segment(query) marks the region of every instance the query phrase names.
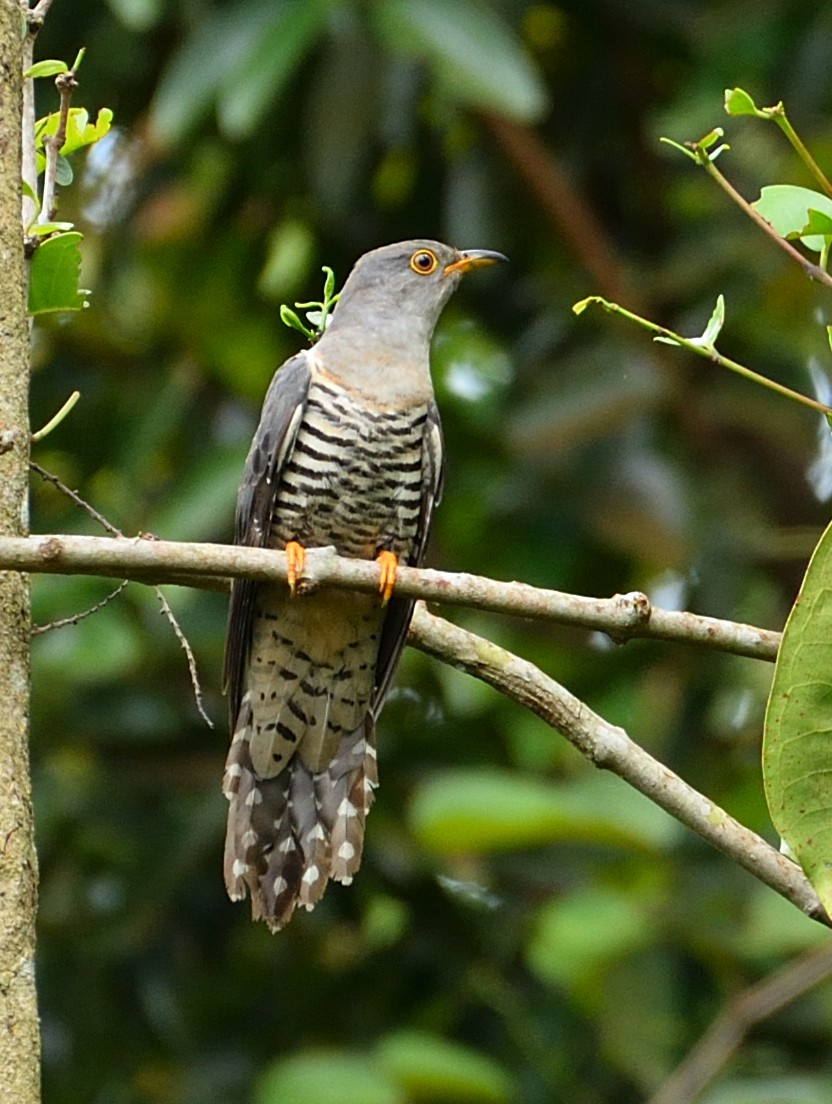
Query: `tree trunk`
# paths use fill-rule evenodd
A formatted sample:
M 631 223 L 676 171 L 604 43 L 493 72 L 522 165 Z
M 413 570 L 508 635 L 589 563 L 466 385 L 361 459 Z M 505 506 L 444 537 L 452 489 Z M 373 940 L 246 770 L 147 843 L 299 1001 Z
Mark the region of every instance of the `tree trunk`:
M 28 752 L 29 656 L 30 629 L 28 576 L 18 573 L 0 572 L 0 1085 L 3 1099 L 16 1104 L 36 1104 L 40 1099 L 40 1040 L 35 988 L 34 966 L 37 871 L 34 846 Z M 0 251 L 0 533 L 25 535 L 28 528 L 28 465 L 29 443 L 28 410 L 29 348 L 25 295 L 21 224 L 20 168 L 21 98 L 21 12 L 16 0 L 0 0 Z

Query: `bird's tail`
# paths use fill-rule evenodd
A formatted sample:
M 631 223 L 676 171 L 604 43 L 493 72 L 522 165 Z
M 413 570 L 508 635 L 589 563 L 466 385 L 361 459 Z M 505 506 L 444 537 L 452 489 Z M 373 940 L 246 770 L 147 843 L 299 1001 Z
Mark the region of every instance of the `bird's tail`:
M 251 763 L 250 750 L 252 723 L 249 694 L 242 699 L 238 722 L 227 760 L 223 790 L 229 802 L 224 868 L 226 886 L 231 899 L 241 899 L 251 893 L 253 919 L 263 919 L 272 931 L 279 931 L 289 920 L 298 904 L 311 910 L 323 894 L 329 879 L 349 883 L 360 866 L 366 816 L 372 803 L 378 780 L 373 717 L 369 714 L 361 728 L 343 737 L 335 756 L 324 770 L 312 771 L 297 753 L 280 773 L 266 780 L 257 775 Z

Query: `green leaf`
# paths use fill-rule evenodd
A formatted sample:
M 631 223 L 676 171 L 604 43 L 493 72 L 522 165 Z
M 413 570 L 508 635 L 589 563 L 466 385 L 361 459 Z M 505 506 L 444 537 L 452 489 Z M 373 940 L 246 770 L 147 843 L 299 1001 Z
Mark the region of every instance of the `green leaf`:
M 24 78 L 31 78 L 35 79 L 52 76 L 68 72 L 68 66 L 64 61 L 56 60 L 44 60 L 35 64 L 28 69 L 23 74 Z
M 470 1102 L 474 1104 L 504 1104 L 512 1095 L 511 1082 L 505 1071 L 491 1058 L 473 1050 L 422 1031 L 402 1031 L 383 1038 L 376 1048 L 379 1065 L 392 1081 L 400 1085 L 408 1101 Z
M 270 22 L 228 73 L 221 86 L 217 107 L 220 124 L 228 137 L 239 138 L 249 135 L 260 125 L 267 110 L 277 97 L 322 29 L 336 0 L 286 0 L 282 5 L 272 7 L 273 16 Z
M 647 914 L 651 906 L 644 893 L 598 886 L 591 886 L 552 900 L 540 910 L 527 952 L 529 966 L 536 975 L 547 981 L 584 990 L 584 995 L 601 992 L 599 973 L 620 958 L 650 944 L 654 936 Z
M 385 1074 L 364 1057 L 347 1053 L 328 1051 L 309 1051 L 275 1063 L 262 1079 L 254 1094 L 254 1104 L 334 1104 L 404 1104 L 404 1099 Z
M 93 144 L 109 132 L 114 114 L 110 108 L 104 108 L 100 109 L 94 123 L 90 123 L 88 112 L 83 108 L 71 109 L 68 117 L 66 138 L 60 152 L 64 155 L 68 155 L 80 148 Z
M 724 324 L 725 318 L 725 304 L 723 295 L 719 294 L 712 314 L 701 337 L 695 340 L 705 346 L 713 346 Z
M 87 293 L 79 288 L 79 279 L 81 259 L 79 245 L 83 235 L 76 231 L 58 234 L 43 242 L 35 251 L 31 261 L 28 310 L 31 315 L 57 311 L 75 311 L 84 307 Z
M 593 776 L 591 783 L 558 785 L 500 771 L 473 769 L 450 771 L 438 775 L 417 790 L 408 809 L 411 828 L 423 846 L 437 853 L 488 852 L 545 844 L 566 839 L 651 850 L 663 844 L 674 829 L 668 817 L 641 796 L 612 780 Z
M 300 319 L 296 312 L 285 304 L 281 304 L 279 311 L 281 320 L 287 327 L 294 329 L 302 334 L 311 340 L 317 336 L 315 331 L 306 326 Z
M 824 246 L 824 236 L 811 234 L 803 238 L 803 232 L 810 221 L 810 210 L 832 217 L 832 199 L 811 189 L 792 185 L 772 185 L 762 188 L 760 198 L 751 204 L 774 228 L 783 238 L 800 238 L 805 246 L 811 250 L 821 252 Z
M 65 187 L 71 184 L 74 178 L 72 167 L 65 157 L 59 153 L 56 162 L 55 180 L 58 185 Z
M 229 6 L 212 13 L 204 13 L 191 33 L 185 37 L 183 46 L 174 56 L 158 85 L 150 111 L 150 126 L 156 140 L 163 145 L 172 145 L 179 142 L 195 129 L 216 101 L 218 88 L 244 57 L 248 57 L 273 17 L 274 3 L 258 1 Z
M 164 0 L 109 0 L 109 4 L 121 22 L 130 30 L 141 33 L 148 30 L 159 22 L 162 16 L 165 6 Z
M 406 55 L 420 57 L 428 63 L 437 81 L 448 97 L 474 107 L 493 110 L 525 122 L 537 121 L 547 109 L 548 98 L 544 83 L 534 63 L 507 23 L 489 7 L 472 0 L 382 0 L 377 0 L 373 7 L 379 31 L 392 48 Z
M 749 94 L 740 88 L 725 89 L 724 98 L 724 109 L 731 116 L 750 115 L 763 116 Z
M 324 303 L 332 302 L 335 288 L 335 277 L 333 269 L 328 266 L 323 266 L 321 271 L 325 274 L 324 295 Z
M 832 238 L 832 214 L 828 214 L 818 210 L 810 208 L 808 212 L 808 222 L 802 229 L 799 236 L 802 240 L 808 235 L 820 235 L 827 239 Z
M 698 164 L 698 159 L 695 153 L 688 147 L 667 137 L 661 136 L 659 141 L 670 146 L 683 154 L 693 161 Z
M 69 222 L 64 222 L 52 221 L 54 222 L 36 223 L 29 227 L 28 232 L 31 236 L 38 237 L 71 230 L 73 228 L 73 224 Z
M 805 871 L 827 910 L 832 910 L 832 694 L 832 524 L 825 531 L 812 556 L 799 593 L 784 629 L 766 713 L 763 747 L 763 775 L 768 806 L 773 823 Z
M 114 112 L 108 108 L 100 109 L 94 123 L 89 122 L 89 113 L 84 108 L 70 108 L 67 120 L 66 138 L 60 150 L 59 171 L 61 170 L 61 157 L 65 157 L 79 149 L 95 143 L 110 131 Z M 43 151 L 43 141 L 45 137 L 54 135 L 57 131 L 60 119 L 59 113 L 55 112 L 39 120 L 36 125 L 36 152 L 38 173 L 42 173 L 45 163 L 45 155 Z M 72 171 L 68 163 L 64 161 L 64 179 L 58 178 L 58 183 L 63 184 L 71 183 Z

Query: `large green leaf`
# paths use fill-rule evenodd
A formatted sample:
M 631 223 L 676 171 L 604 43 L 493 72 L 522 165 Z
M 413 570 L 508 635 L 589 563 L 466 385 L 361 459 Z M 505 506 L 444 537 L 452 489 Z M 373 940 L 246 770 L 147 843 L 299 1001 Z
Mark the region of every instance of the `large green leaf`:
M 320 1104 L 325 1101 L 329 1104 L 403 1104 L 403 1098 L 383 1073 L 372 1062 L 361 1056 L 333 1051 L 307 1051 L 277 1062 L 267 1071 L 254 1095 L 254 1104 Z
M 229 73 L 254 50 L 266 27 L 273 20 L 274 4 L 262 0 L 245 3 L 203 14 L 179 51 L 175 53 L 156 90 L 150 113 L 151 128 L 157 140 L 167 145 L 174 145 L 188 135 L 202 120 L 215 102 L 218 88 Z
M 218 116 L 224 131 L 233 138 L 251 134 L 261 122 L 266 111 L 290 78 L 294 70 L 323 27 L 335 0 L 285 0 L 282 4 L 273 5 L 273 18 L 254 42 L 227 74 L 218 102 Z
M 468 1102 L 472 1104 L 502 1104 L 512 1096 L 510 1079 L 501 1067 L 488 1056 L 422 1031 L 401 1031 L 384 1038 L 377 1047 L 378 1063 L 392 1080 L 401 1085 L 410 1101 Z
M 832 912 L 832 525 L 825 532 L 813 554 L 799 594 L 784 629 L 767 708 L 763 746 L 763 771 L 766 794 L 772 821 L 813 884 L 826 908 Z
M 31 315 L 57 311 L 74 311 L 84 307 L 86 293 L 78 287 L 81 260 L 79 248 L 83 235 L 75 231 L 55 235 L 40 244 L 33 254 L 30 273 L 28 308 Z
M 532 971 L 545 981 L 597 992 L 599 975 L 612 963 L 649 944 L 654 937 L 650 920 L 651 903 L 642 890 L 637 893 L 616 887 L 589 886 L 566 896 L 552 899 L 540 909 L 532 936 L 527 948 L 527 960 Z
M 547 106 L 546 92 L 536 67 L 508 25 L 486 5 L 468 0 L 380 0 L 373 6 L 380 31 L 394 49 L 426 59 L 443 88 L 452 98 L 475 107 L 488 109 L 525 121 L 540 119 Z
M 611 777 L 591 775 L 583 783 L 559 785 L 501 771 L 478 769 L 449 771 L 438 775 L 417 790 L 409 809 L 410 824 L 423 846 L 441 854 L 465 851 L 487 852 L 539 845 L 561 840 L 576 840 L 615 846 L 653 849 L 663 844 L 675 829 L 672 821 L 646 799 Z

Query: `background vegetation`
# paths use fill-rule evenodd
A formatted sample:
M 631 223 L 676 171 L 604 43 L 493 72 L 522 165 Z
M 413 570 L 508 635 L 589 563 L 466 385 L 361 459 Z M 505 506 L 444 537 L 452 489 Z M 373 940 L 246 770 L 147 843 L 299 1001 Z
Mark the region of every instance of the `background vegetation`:
M 819 1 L 769 0 L 750 11 L 742 0 L 536 3 L 463 0 L 116 0 L 94 5 L 55 0 L 36 55 L 71 59 L 87 46 L 76 103 L 115 110 L 115 131 L 89 154 L 59 213 L 83 228 L 88 311 L 36 327 L 32 423 L 42 425 L 77 387 L 81 404 L 33 453 L 124 530 L 178 539 L 228 541 L 240 468 L 271 371 L 298 343 L 277 317 L 280 302 L 318 297 L 325 262 L 342 281 L 358 254 L 381 243 L 418 235 L 507 252 L 512 264 L 468 283 L 446 313 L 435 344 L 435 373 L 450 455 L 431 564 L 600 596 L 641 588 L 659 604 L 780 628 L 828 512 L 830 463 L 815 416 L 596 313 L 573 317 L 572 302 L 600 291 L 684 333 L 700 333 L 719 290 L 728 300 L 723 352 L 828 401 L 827 293 L 811 284 L 685 159 L 657 139 L 693 139 L 722 123 L 733 148 L 719 164 L 749 199 L 773 180 L 812 184 L 774 127 L 722 116 L 722 88 L 742 85 L 763 105 L 780 99 L 824 166 L 830 168 L 830 8 Z M 167 592 L 198 657 L 213 732 L 197 716 L 184 657 L 150 590 L 134 585 L 96 617 L 37 638 L 34 656 L 34 780 L 42 886 L 38 971 L 48 1104 L 210 1104 L 214 1102 L 641 1101 L 654 1092 L 727 1001 L 827 934 L 613 779 L 597 773 L 537 720 L 462 675 L 408 651 L 380 727 L 382 779 L 361 876 L 274 938 L 224 897 L 220 869 L 225 706 L 219 691 L 225 599 L 170 587 Z M 581 632 L 461 612 L 453 617 L 535 662 L 740 819 L 772 840 L 759 777 L 760 730 L 770 666 L 645 640 L 621 648 Z M 711 1089 L 710 1102 L 828 1100 L 832 990 L 827 984 L 756 1031 Z M 564 817 L 539 845 L 507 850 L 487 846 L 489 807 L 465 848 L 428 814 L 438 798 L 534 782 L 563 804 Z M 39 577 L 34 592 L 36 621 L 66 617 L 105 596 L 105 581 Z M 33 531 L 93 532 L 90 520 L 35 477 Z M 55 107 L 49 81 L 39 81 L 40 114 Z

